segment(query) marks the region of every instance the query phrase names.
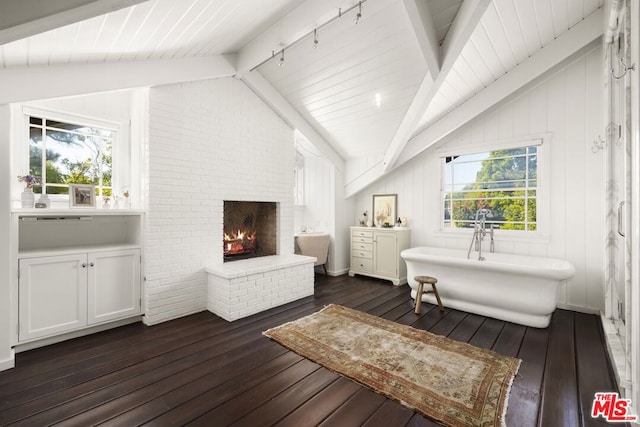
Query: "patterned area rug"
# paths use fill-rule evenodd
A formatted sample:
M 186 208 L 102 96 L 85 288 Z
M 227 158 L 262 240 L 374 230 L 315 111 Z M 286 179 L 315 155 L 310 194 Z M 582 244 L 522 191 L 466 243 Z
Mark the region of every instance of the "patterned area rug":
M 492 426 L 503 425 L 511 385 L 521 361 L 408 326 L 402 325 L 352 309 L 336 305 L 329 305 L 319 312 L 266 331 L 263 334 L 295 352 L 333 371 L 355 380 L 362 384 L 399 402 L 446 426 Z

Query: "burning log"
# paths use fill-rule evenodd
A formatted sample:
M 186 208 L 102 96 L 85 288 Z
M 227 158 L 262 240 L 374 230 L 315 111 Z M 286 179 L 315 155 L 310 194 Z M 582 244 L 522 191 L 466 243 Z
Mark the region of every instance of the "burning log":
M 224 255 L 233 255 L 249 253 L 255 251 L 256 245 L 256 231 L 250 232 L 238 230 L 230 234 L 224 233 L 223 247 L 224 251 Z

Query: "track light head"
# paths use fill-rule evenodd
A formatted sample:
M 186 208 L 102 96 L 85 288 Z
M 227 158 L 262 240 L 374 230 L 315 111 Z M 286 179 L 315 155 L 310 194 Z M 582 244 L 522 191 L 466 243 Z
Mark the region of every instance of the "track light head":
M 354 24 L 358 24 L 360 20 L 362 17 L 362 2 L 359 2 L 358 5 L 358 11 L 354 20 Z
M 317 29 L 314 29 L 314 33 L 313 48 L 316 49 L 318 47 L 319 41 L 317 37 Z
M 285 62 L 284 53 L 284 49 L 282 49 L 281 54 L 281 56 L 279 60 L 278 64 L 280 67 L 284 66 L 284 60 Z

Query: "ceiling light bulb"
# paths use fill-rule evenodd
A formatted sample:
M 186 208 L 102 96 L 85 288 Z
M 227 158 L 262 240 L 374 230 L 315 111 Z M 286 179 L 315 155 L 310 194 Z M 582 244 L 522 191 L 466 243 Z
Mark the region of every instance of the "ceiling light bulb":
M 314 29 L 314 36 L 313 47 L 315 50 L 318 46 L 319 40 L 318 42 L 317 33 L 317 29 Z
M 284 48 L 281 52 L 281 57 L 280 57 L 278 65 L 281 67 L 284 65 Z

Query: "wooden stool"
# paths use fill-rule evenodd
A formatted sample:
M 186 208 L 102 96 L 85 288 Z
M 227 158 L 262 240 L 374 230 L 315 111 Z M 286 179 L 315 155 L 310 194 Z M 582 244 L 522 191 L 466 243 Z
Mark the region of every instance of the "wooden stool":
M 434 293 L 440 310 L 441 312 L 445 311 L 436 287 L 437 280 L 435 277 L 427 276 L 417 276 L 413 279 L 419 283 L 418 288 L 416 293 L 415 304 L 415 314 L 420 314 L 421 310 L 422 298 L 422 293 Z M 433 290 L 424 290 L 424 283 L 430 284 Z

